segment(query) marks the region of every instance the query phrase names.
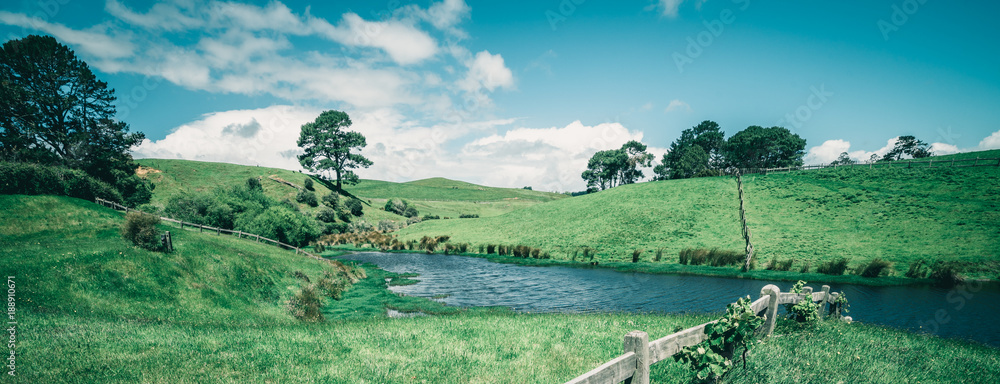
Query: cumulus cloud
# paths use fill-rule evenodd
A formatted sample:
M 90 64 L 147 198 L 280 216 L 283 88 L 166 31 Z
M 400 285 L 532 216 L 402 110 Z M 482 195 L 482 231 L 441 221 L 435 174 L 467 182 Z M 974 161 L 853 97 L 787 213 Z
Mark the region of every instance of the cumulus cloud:
M 518 127 L 505 129 L 515 123 L 514 118 L 425 126 L 410 122 L 396 110 L 385 108 L 371 111 L 349 111 L 353 124 L 350 129 L 366 135 L 368 145 L 360 152 L 374 162 L 372 168 L 357 170 L 360 177 L 392 181 L 405 181 L 433 177 L 445 177 L 494 186 L 515 187 L 531 186 L 538 190 L 561 191 L 576 191 L 586 189 L 580 176 L 591 156 L 598 151 L 617 148 L 629 140 L 642 140 L 643 132 L 631 131 L 619 123 L 607 123 L 589 126 L 576 121 L 563 127 L 537 128 Z M 138 158 L 171 158 L 265 166 L 296 170 L 301 169 L 296 157 L 301 152 L 296 144 L 301 125 L 314 120 L 321 111 L 314 108 L 287 106 L 274 106 L 255 110 L 236 110 L 213 113 L 176 128 L 162 140 L 146 140 L 132 152 Z M 667 150 L 663 148 L 648 148 L 659 158 Z M 652 175 L 648 168 L 645 175 Z
M 673 99 L 668 105 L 665 110 L 666 113 L 677 111 L 692 112 L 692 109 L 689 104 L 678 99 Z
M 981 150 L 1000 149 L 1000 129 L 982 140 L 977 147 Z
M 207 114 L 200 119 L 177 127 L 163 139 L 154 141 L 147 139 L 132 152 L 136 158 L 155 158 L 182 159 L 275 167 L 296 170 L 301 169 L 296 156 L 299 152 L 296 143 L 301 126 L 307 122 L 315 120 L 321 111 L 309 108 L 288 106 L 274 106 L 266 108 L 251 110 L 234 110 Z
M 491 92 L 500 87 L 509 88 L 513 86 L 513 75 L 510 69 L 506 67 L 503 57 L 499 54 L 494 55 L 484 50 L 476 54 L 472 59 L 467 62 L 468 70 L 466 78 L 459 83 L 460 88 L 471 93 L 479 92 L 480 90 L 485 89 Z

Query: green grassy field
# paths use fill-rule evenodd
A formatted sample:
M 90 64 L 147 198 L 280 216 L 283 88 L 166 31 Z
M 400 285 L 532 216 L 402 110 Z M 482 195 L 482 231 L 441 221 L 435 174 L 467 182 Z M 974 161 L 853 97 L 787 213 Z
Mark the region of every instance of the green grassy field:
M 397 296 L 386 289 L 386 281 L 406 278 L 367 266 L 368 277 L 353 285 L 339 302 L 330 300 L 323 310 L 327 322 L 306 324 L 293 318 L 283 304 L 302 284 L 295 270 L 316 279 L 329 265 L 276 248 L 230 237 L 172 229 L 176 251 L 168 255 L 145 251 L 126 244 L 117 234 L 123 214 L 77 199 L 47 196 L 0 196 L 0 272 L 17 280 L 18 357 L 16 383 L 172 382 L 242 382 L 423 383 L 456 382 L 487 383 L 564 382 L 620 354 L 623 335 L 632 330 L 645 330 L 653 339 L 712 319 L 704 315 L 617 314 L 517 314 L 501 309 L 460 310 L 423 299 Z M 726 382 L 859 382 L 970 382 L 996 382 L 1000 369 L 996 348 L 862 325 L 827 324 L 814 329 L 784 327 L 749 357 L 748 371 L 736 370 Z M 653 382 L 685 382 L 693 376 L 683 365 L 667 360 L 653 367 Z M 394 319 L 386 318 L 385 308 L 441 315 Z
M 813 273 L 819 263 L 842 257 L 851 259 L 850 268 L 856 268 L 878 257 L 893 263 L 888 275 L 900 276 L 916 261 L 952 260 L 961 262 L 968 277 L 998 279 L 1000 269 L 1000 167 L 914 169 L 899 166 L 891 168 L 841 168 L 746 176 L 747 213 L 760 268 L 773 258 L 795 260 L 786 280 L 805 267 Z M 674 263 L 675 267 L 648 265 L 640 270 L 676 273 L 735 275 L 734 268 L 695 268 L 678 265 L 678 251 L 687 248 L 714 248 L 742 250 L 743 242 L 738 223 L 736 188 L 733 179 L 719 177 L 643 183 L 623 186 L 590 195 L 538 205 L 491 218 L 423 222 L 397 232 L 404 241 L 425 236 L 451 235 L 452 241 L 476 244 L 523 244 L 551 252 L 554 259 L 570 259 L 574 250 L 587 245 L 598 251 L 594 260 L 604 263 L 630 261 L 633 249 L 644 249 L 643 262 L 652 261 L 654 249 L 664 249 L 663 263 Z M 955 158 L 1000 157 L 1000 151 L 955 155 Z M 950 157 L 942 156 L 935 159 L 946 163 Z
M 553 258 L 568 259 L 581 247 L 590 247 L 597 251 L 596 259 L 603 262 L 631 260 L 632 250 L 645 249 L 645 259 L 652 258 L 656 249 L 664 248 L 665 261 L 676 262 L 676 253 L 685 248 L 718 248 L 739 251 L 743 245 L 738 216 L 738 202 L 735 179 L 718 177 L 626 185 L 598 193 L 551 202 L 522 209 L 501 216 L 477 219 L 439 220 L 419 223 L 397 232 L 402 240 L 418 239 L 422 236 L 451 235 L 453 242 L 468 242 L 474 244 L 522 244 L 541 248 L 553 253 Z
M 498 215 L 540 203 L 565 198 L 565 195 L 519 189 L 485 187 L 473 184 L 441 178 L 434 178 L 403 183 L 397 183 L 373 180 L 361 180 L 357 185 L 345 186 L 345 190 L 367 202 L 362 219 L 374 224 L 382 220 L 405 222 L 406 218 L 383 210 L 386 200 L 392 198 L 402 198 L 407 200 L 419 210 L 421 216 L 430 214 L 445 217 L 458 217 L 463 214 L 474 214 L 482 217 Z M 298 189 L 270 180 L 271 175 L 302 187 L 307 174 L 281 169 L 230 164 L 168 159 L 139 159 L 136 163 L 154 170 L 143 169 L 144 176 L 156 185 L 151 203 L 162 207 L 174 196 L 194 192 L 209 192 L 220 186 L 229 186 L 243 184 L 247 178 L 261 177 L 265 194 L 280 201 L 287 199 L 294 202 Z M 329 189 L 318 182 L 313 185 L 318 197 L 329 193 Z M 297 204 L 303 212 L 314 214 L 316 209 L 303 204 Z

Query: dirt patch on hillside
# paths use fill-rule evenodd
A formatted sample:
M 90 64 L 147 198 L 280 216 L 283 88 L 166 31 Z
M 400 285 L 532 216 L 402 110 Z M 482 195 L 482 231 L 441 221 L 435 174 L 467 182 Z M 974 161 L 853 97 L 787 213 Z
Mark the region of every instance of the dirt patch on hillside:
M 140 177 L 145 178 L 148 174 L 162 173 L 162 171 L 151 167 L 147 167 L 143 166 L 140 165 L 136 170 L 136 174 Z

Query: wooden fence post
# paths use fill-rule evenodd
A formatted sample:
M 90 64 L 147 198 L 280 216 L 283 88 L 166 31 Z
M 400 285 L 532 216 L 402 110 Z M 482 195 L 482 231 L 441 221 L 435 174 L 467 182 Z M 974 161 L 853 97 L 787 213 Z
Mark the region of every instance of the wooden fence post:
M 837 319 L 841 318 L 840 317 L 840 311 L 841 313 L 839 306 L 836 302 L 839 297 L 840 293 L 835 292 L 830 294 L 831 298 L 831 303 L 832 303 L 831 307 L 832 309 L 830 315 L 835 317 Z
M 829 303 L 830 287 L 829 285 L 823 285 L 821 291 L 823 294 L 823 298 L 822 298 L 819 310 L 820 317 L 821 321 L 826 315 L 827 311 L 827 304 Z
M 766 317 L 764 326 L 762 327 L 764 336 L 768 336 L 772 334 L 775 327 L 778 307 L 778 301 L 780 293 L 780 289 L 776 285 L 770 284 L 762 288 L 760 295 L 762 296 L 770 296 L 765 316 Z
M 624 353 L 631 352 L 635 353 L 636 359 L 636 368 L 632 378 L 626 380 L 625 384 L 649 384 L 650 380 L 649 375 L 650 357 L 649 350 L 648 333 L 641 331 L 633 331 L 624 336 Z

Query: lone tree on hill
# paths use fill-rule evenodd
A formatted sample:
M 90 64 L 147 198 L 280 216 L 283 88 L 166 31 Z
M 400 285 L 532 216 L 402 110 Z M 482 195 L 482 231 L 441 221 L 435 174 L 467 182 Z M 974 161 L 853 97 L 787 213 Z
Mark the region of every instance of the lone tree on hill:
M 635 140 L 626 143 L 619 149 L 600 151 L 594 154 L 589 161 L 587 170 L 582 173 L 581 177 L 587 182 L 588 188 L 598 188 L 602 190 L 625 184 L 632 184 L 644 177 L 643 172 L 637 168 L 650 166 L 654 156 L 646 152 L 647 146 Z
M 913 158 L 923 158 L 931 156 L 932 152 L 929 148 L 929 144 L 917 139 L 911 135 L 907 135 L 903 136 L 899 136 L 892 150 L 891 150 L 882 157 L 881 161 L 892 161 L 902 159 L 903 155 L 909 155 Z
M 693 177 L 709 169 L 717 169 L 720 165 L 721 152 L 725 141 L 724 133 L 716 122 L 705 120 L 696 126 L 683 131 L 680 137 L 671 144 L 669 151 L 662 156 L 661 164 L 654 167 L 655 179 L 660 180 L 688 178 Z
M 135 175 L 136 166 L 130 153 L 131 148 L 141 143 L 145 136 L 141 132 L 130 133 L 127 123 L 115 120 L 114 90 L 107 87 L 107 83 L 97 79 L 86 63 L 76 57 L 73 51 L 50 36 L 30 35 L 22 39 L 6 41 L 0 49 L 0 160 L 62 166 L 82 170 L 94 177 L 112 185 L 122 193 L 125 204 L 133 206 L 148 202 L 151 196 L 151 185 Z
M 336 186 L 338 191 L 342 190 L 342 183 L 353 184 L 357 183 L 358 177 L 352 170 L 360 167 L 365 169 L 374 163 L 362 155 L 350 152 L 355 149 L 360 149 L 366 146 L 366 138 L 360 133 L 346 130 L 352 123 L 347 114 L 340 111 L 331 110 L 323 112 L 314 122 L 307 123 L 301 127 L 301 134 L 296 144 L 306 152 L 298 156 L 301 165 L 312 172 L 334 172 L 336 176 Z
M 765 128 L 758 126 L 751 126 L 729 138 L 724 146 L 723 153 L 726 164 L 731 167 L 742 168 L 772 168 L 796 166 L 802 165 L 806 140 L 782 127 L 775 127 Z

